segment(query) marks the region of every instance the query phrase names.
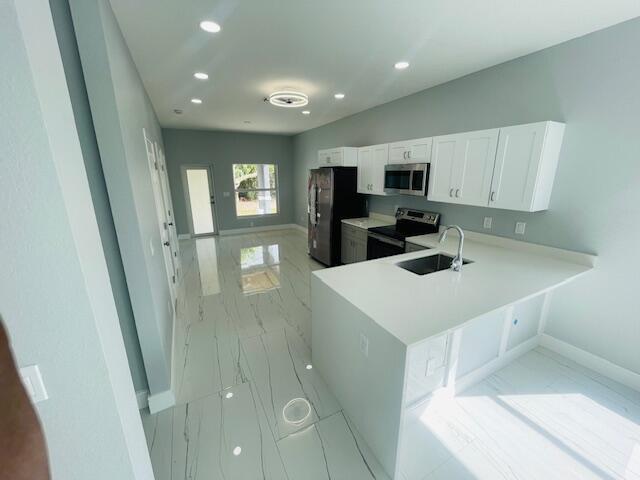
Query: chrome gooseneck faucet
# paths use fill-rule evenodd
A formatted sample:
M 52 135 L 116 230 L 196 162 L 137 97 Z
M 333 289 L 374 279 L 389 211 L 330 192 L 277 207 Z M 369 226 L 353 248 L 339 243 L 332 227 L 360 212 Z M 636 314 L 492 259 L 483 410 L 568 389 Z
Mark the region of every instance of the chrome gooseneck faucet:
M 463 263 L 462 254 L 464 238 L 464 234 L 462 230 L 459 226 L 455 225 L 446 226 L 442 232 L 439 238 L 439 243 L 443 242 L 449 229 L 454 229 L 458 231 L 459 236 L 459 240 L 458 249 L 456 257 L 452 260 L 451 267 L 454 271 L 460 271 Z

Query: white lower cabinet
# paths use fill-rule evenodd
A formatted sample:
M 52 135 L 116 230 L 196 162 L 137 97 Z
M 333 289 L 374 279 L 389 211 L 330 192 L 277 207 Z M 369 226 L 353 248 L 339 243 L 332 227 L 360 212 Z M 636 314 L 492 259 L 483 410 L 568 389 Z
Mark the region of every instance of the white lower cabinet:
M 342 224 L 341 247 L 341 260 L 343 264 L 355 263 L 356 262 L 365 261 L 367 257 L 367 230 L 343 223 Z

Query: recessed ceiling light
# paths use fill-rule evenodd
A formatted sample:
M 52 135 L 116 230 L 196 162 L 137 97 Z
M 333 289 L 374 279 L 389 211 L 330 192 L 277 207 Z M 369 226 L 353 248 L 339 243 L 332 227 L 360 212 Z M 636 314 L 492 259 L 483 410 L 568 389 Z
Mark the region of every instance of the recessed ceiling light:
M 221 29 L 220 25 L 215 22 L 207 20 L 206 21 L 202 21 L 200 24 L 200 28 L 205 31 L 211 33 L 216 33 L 220 31 Z
M 400 61 L 395 64 L 394 67 L 399 70 L 406 69 L 408 66 L 409 68 L 409 62 L 404 61 Z
M 268 100 L 272 105 L 280 107 L 291 108 L 302 107 L 308 104 L 308 96 L 304 93 L 293 91 L 279 91 L 271 94 L 268 98 Z
M 313 368 L 311 364 L 307 364 L 306 367 L 307 370 L 311 370 Z
M 230 399 L 234 396 L 233 392 L 228 392 L 227 394 L 226 392 L 225 398 Z
M 191 101 L 194 104 L 202 104 L 202 100 L 198 98 L 192 98 Z
M 209 78 L 208 74 L 207 74 L 203 72 L 198 72 L 194 73 L 194 75 L 195 78 L 201 80 L 206 80 Z
M 345 94 L 343 93 L 336 93 L 334 96 L 335 99 L 343 99 L 345 98 Z
M 242 450 L 243 449 L 239 446 L 236 446 L 233 450 L 233 455 L 235 456 L 239 456 L 241 454 Z
M 301 112 L 303 115 L 310 115 L 311 112 L 307 110 L 305 110 Z

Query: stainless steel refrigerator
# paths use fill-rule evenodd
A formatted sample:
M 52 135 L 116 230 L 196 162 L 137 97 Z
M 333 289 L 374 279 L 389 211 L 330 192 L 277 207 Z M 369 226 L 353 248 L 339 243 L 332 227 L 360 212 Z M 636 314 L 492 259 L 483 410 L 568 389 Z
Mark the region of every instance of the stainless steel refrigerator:
M 341 220 L 347 218 L 355 218 L 367 215 L 366 196 L 357 193 L 357 169 L 353 167 L 325 167 L 323 168 L 310 170 L 308 182 L 308 242 L 309 254 L 318 261 L 328 266 L 340 265 L 341 241 Z

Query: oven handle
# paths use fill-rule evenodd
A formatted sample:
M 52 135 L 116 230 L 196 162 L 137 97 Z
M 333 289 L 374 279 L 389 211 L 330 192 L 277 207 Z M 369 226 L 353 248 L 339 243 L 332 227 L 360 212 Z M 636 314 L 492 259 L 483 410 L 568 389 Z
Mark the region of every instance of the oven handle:
M 386 237 L 375 233 L 369 232 L 368 233 L 368 237 L 372 238 L 379 241 L 383 243 L 389 244 L 397 247 L 404 248 L 405 244 L 403 241 L 401 241 Z

